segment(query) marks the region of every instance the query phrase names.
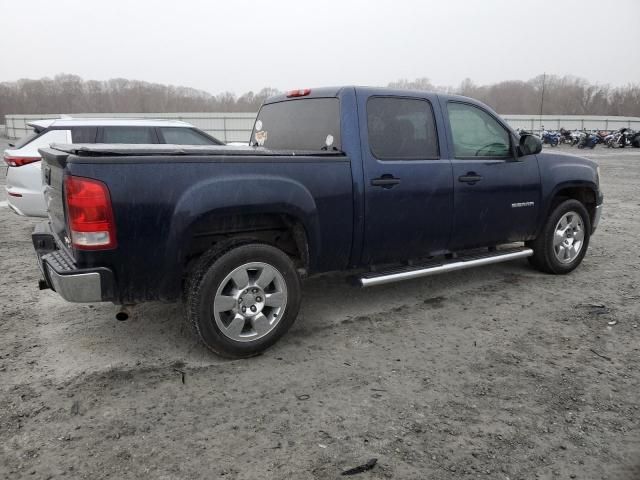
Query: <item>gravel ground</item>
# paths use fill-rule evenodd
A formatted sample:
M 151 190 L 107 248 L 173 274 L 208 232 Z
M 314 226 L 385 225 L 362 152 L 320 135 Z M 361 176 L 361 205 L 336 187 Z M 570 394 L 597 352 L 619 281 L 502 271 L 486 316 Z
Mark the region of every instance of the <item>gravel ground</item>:
M 640 290 L 640 255 L 637 247 L 640 234 L 640 150 L 610 151 L 600 148 L 584 154 L 600 162 L 606 202 L 603 220 L 581 268 L 566 277 L 540 274 L 521 261 L 364 290 L 346 287 L 342 275 L 323 276 L 305 281 L 303 309 L 292 331 L 266 354 L 250 360 L 228 361 L 209 354 L 191 338 L 181 322 L 181 306 L 157 304 L 141 305 L 133 320 L 116 323 L 112 304 L 68 304 L 50 291 L 37 291 L 38 273 L 29 237 L 34 221 L 15 216 L 0 202 L 0 478 L 297 479 L 338 479 L 341 472 L 377 457 L 377 466 L 355 478 L 440 479 L 478 478 L 501 479 L 640 479 Z

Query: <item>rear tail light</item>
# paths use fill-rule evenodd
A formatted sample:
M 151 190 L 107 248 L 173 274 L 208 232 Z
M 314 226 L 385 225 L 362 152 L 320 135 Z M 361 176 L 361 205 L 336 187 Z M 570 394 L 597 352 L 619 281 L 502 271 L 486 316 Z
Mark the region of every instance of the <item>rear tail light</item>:
M 4 160 L 7 165 L 13 167 L 18 167 L 39 161 L 41 160 L 41 157 L 37 157 L 17 156 L 5 154 L 4 156 Z
M 300 97 L 307 96 L 311 93 L 311 89 L 307 88 L 306 89 L 302 89 L 292 90 L 287 92 L 286 95 L 289 98 L 296 97 Z
M 67 176 L 65 180 L 65 194 L 69 229 L 72 243 L 75 248 L 85 250 L 111 249 L 117 247 L 115 223 L 108 187 L 103 183 L 96 180 L 81 177 Z

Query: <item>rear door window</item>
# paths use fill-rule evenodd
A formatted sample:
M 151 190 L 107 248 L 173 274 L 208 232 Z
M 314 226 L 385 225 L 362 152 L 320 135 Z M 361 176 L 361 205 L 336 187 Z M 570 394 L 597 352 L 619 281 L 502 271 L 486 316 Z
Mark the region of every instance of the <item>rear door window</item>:
M 159 127 L 159 131 L 161 138 L 166 144 L 187 145 L 220 145 L 221 143 L 212 138 L 205 135 L 193 129 L 184 127 Z
M 261 109 L 256 120 L 251 139 L 251 144 L 277 150 L 327 150 L 332 151 L 341 149 L 340 126 L 340 109 L 339 98 L 308 98 L 307 99 L 293 100 L 264 105 Z
M 71 131 L 72 139 L 72 143 L 95 143 L 97 134 L 97 127 L 72 127 Z
M 148 127 L 107 126 L 102 128 L 102 137 L 100 141 L 101 143 L 122 144 L 153 144 L 158 143 L 156 137 L 154 128 Z
M 382 160 L 438 159 L 439 151 L 437 134 L 432 106 L 427 100 L 419 99 L 392 97 L 371 97 L 367 103 L 367 119 L 370 148 L 375 157 Z

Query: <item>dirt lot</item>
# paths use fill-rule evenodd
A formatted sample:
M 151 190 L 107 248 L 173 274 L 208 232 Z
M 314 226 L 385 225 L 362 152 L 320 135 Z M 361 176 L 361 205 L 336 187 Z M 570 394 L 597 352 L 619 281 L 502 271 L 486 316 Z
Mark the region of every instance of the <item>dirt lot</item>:
M 338 479 L 342 471 L 377 457 L 375 468 L 354 478 L 441 479 L 476 478 L 505 479 L 640 479 L 640 249 L 640 151 L 610 151 L 600 148 L 586 154 L 600 162 L 607 208 L 582 267 L 567 277 L 546 276 L 533 270 L 523 261 L 365 290 L 346 287 L 341 275 L 306 280 L 302 313 L 293 329 L 275 348 L 252 360 L 226 361 L 211 355 L 196 343 L 182 326 L 180 306 L 156 304 L 142 305 L 133 321 L 115 322 L 113 305 L 69 305 L 49 291 L 37 291 L 38 273 L 29 237 L 34 221 L 18 217 L 0 205 L 0 478 L 307 479 Z

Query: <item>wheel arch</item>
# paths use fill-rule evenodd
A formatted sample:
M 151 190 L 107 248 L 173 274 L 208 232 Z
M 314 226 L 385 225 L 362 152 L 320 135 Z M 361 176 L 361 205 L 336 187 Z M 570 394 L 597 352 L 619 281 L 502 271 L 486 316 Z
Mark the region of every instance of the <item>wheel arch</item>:
M 219 178 L 208 178 L 194 185 L 185 192 L 175 204 L 166 245 L 170 254 L 165 257 L 167 275 L 163 287 L 167 297 L 174 297 L 181 290 L 180 281 L 198 256 L 224 240 L 241 242 L 249 240 L 271 244 L 280 248 L 297 259 L 297 265 L 306 270 L 313 269 L 319 249 L 320 235 L 317 208 L 314 198 L 306 187 L 293 179 L 267 175 L 248 174 L 244 175 L 230 175 Z
M 567 199 L 574 199 L 580 201 L 586 208 L 592 224 L 595 217 L 599 196 L 598 191 L 598 187 L 594 184 L 590 182 L 565 182 L 556 186 L 549 197 L 542 214 L 537 231 L 537 236 L 543 227 L 546 220 L 559 203 Z
M 221 242 L 228 244 L 252 241 L 269 244 L 277 247 L 295 260 L 298 267 L 308 271 L 310 260 L 309 237 L 303 221 L 298 217 L 289 213 L 275 212 L 243 213 L 228 213 L 212 211 L 202 215 L 188 228 L 189 236 L 185 238 L 186 242 L 182 262 L 183 266 L 188 264 Z

